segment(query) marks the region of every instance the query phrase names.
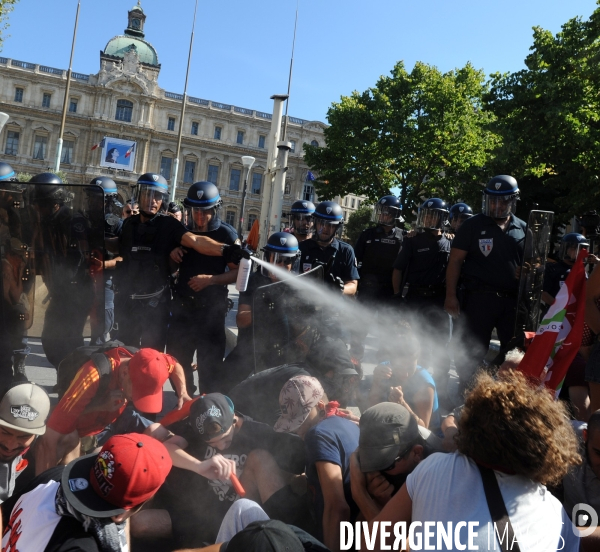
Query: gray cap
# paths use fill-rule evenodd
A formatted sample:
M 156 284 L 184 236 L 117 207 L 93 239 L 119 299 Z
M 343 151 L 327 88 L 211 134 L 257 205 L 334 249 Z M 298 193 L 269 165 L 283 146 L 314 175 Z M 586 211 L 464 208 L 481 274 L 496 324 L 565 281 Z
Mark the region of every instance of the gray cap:
M 14 386 L 7 391 L 0 401 L 0 425 L 26 433 L 37 435 L 41 435 L 45 433 L 46 429 L 46 422 L 50 409 L 50 400 L 46 391 L 41 387 L 33 383 L 23 383 Z
M 359 453 L 361 472 L 381 471 L 389 467 L 398 455 L 402 453 L 419 439 L 420 435 L 416 419 L 410 414 L 406 408 L 396 403 L 384 402 L 371 407 L 364 412 L 360 419 Z

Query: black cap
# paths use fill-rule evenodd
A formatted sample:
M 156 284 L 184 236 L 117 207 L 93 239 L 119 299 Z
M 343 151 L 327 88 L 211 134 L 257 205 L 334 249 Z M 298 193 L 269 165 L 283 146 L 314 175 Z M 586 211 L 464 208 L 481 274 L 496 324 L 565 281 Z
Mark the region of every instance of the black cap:
M 286 524 L 278 520 L 268 520 L 264 521 L 257 521 L 249 524 L 246 528 L 239 532 L 227 543 L 226 547 L 221 546 L 221 552 L 265 552 L 304 552 L 305 549 L 301 541 L 292 529 Z
M 230 398 L 220 393 L 210 393 L 202 396 L 195 400 L 190 409 L 189 423 L 195 429 L 202 440 L 207 441 L 227 432 L 233 424 L 234 412 L 234 405 Z M 221 427 L 221 431 L 216 434 L 215 433 L 207 434 L 206 427 L 209 422 L 217 422 Z
M 396 403 L 382 402 L 364 411 L 360 419 L 359 453 L 361 472 L 381 471 L 388 468 L 399 454 L 403 453 L 421 437 L 416 419 L 410 414 L 406 408 Z
M 322 337 L 317 342 L 311 349 L 306 358 L 306 363 L 313 368 L 317 369 L 323 374 L 333 370 L 336 375 L 358 375 L 346 345 L 340 338 Z

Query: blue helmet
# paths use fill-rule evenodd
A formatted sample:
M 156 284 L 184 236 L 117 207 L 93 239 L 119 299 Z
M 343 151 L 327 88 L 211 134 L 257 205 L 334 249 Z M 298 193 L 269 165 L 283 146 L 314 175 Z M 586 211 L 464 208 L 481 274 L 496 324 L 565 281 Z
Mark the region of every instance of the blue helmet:
M 133 198 L 139 206 L 140 212 L 148 216 L 153 216 L 152 209 L 152 201 L 160 202 L 158 209 L 160 211 L 165 211 L 167 206 L 169 187 L 168 183 L 162 175 L 154 173 L 145 173 L 138 178 L 134 191 Z
M 320 219 L 333 224 L 342 224 L 344 219 L 343 212 L 341 208 L 336 202 L 330 201 L 322 201 L 317 205 L 313 214 L 314 218 Z
M 301 215 L 312 215 L 315 211 L 315 205 L 311 201 L 303 200 L 296 200 L 292 205 L 290 211 L 292 215 L 300 214 Z
M 455 204 L 450 208 L 448 220 L 454 232 L 456 232 L 460 227 L 465 220 L 473 216 L 473 211 L 471 207 L 465 203 L 460 202 Z
M 269 237 L 263 251 L 278 253 L 279 255 L 289 257 L 297 257 L 299 250 L 299 246 L 296 237 L 289 233 L 285 232 L 276 232 Z
M 519 197 L 519 191 L 518 184 L 515 178 L 509 175 L 499 175 L 492 178 L 488 183 L 483 192 L 483 199 L 482 212 L 486 215 L 498 219 L 503 219 L 507 217 L 516 210 L 516 203 Z
M 108 196 L 116 196 L 118 193 L 118 189 L 116 184 L 112 178 L 106 177 L 97 177 L 90 181 L 90 185 L 95 185 L 99 186 L 103 189 L 105 197 Z
M 374 209 L 372 219 L 377 224 L 388 226 L 394 226 L 397 220 L 398 221 L 402 222 L 401 209 L 402 207 L 399 198 L 393 195 L 386 195 L 379 199 Z
M 419 207 L 416 226 L 420 229 L 442 229 L 447 221 L 449 212 L 446 202 L 439 198 L 431 198 L 424 201 L 422 205 Z
M 217 186 L 211 182 L 205 181 L 200 181 L 191 185 L 186 196 L 183 201 L 185 212 L 184 224 L 191 232 L 199 232 L 212 231 L 220 226 L 219 212 L 222 202 Z M 208 215 L 212 215 L 209 221 L 207 218 Z
M 581 234 L 577 233 L 567 233 L 561 239 L 558 255 L 559 259 L 568 263 L 576 260 L 581 248 L 589 248 L 590 244 L 589 240 Z
M 12 167 L 8 163 L 0 162 L 0 182 L 16 182 L 17 180 L 16 174 Z

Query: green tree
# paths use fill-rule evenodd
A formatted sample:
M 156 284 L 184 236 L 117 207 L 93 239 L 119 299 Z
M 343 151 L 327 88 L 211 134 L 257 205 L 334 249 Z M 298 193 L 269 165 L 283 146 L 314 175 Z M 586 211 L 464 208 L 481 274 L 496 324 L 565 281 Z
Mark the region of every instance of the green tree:
M 485 180 L 483 173 L 491 152 L 498 144 L 498 137 L 489 128 L 494 119 L 493 113 L 483 110 L 483 96 L 488 90 L 483 72 L 475 70 L 471 65 L 444 74 L 434 67 L 418 62 L 409 74 L 402 63 L 398 62 L 389 76 L 382 76 L 373 88 L 361 93 L 355 91 L 330 107 L 327 115 L 330 126 L 325 131 L 325 146 L 321 148 L 304 144 L 306 162 L 320 176 L 315 183 L 319 197 L 328 198 L 350 194 L 366 195 L 373 201 L 398 187 L 405 216 L 420 204 L 423 197 L 440 196 L 449 201 L 480 197 L 480 181 Z
M 4 32 L 9 26 L 8 19 L 8 15 L 13 11 L 14 7 L 18 0 L 0 0 L 0 51 L 2 50 L 4 39 L 8 36 L 3 36 Z
M 574 214 L 600 207 L 600 94 L 600 9 L 596 9 L 588 20 L 577 18 L 569 20 L 556 35 L 539 27 L 534 28 L 533 45 L 525 61 L 526 69 L 513 73 L 492 75 L 491 92 L 487 100 L 487 108 L 497 116 L 496 129 L 503 138 L 503 145 L 498 150 L 493 164 L 499 171 L 512 173 L 518 180 L 528 207 L 534 202 L 556 211 L 559 219 L 564 221 Z
M 347 222 L 344 226 L 344 230 L 347 240 L 350 244 L 354 245 L 362 231 L 369 227 L 371 224 L 373 210 L 372 206 L 363 204 L 355 211 L 350 214 Z

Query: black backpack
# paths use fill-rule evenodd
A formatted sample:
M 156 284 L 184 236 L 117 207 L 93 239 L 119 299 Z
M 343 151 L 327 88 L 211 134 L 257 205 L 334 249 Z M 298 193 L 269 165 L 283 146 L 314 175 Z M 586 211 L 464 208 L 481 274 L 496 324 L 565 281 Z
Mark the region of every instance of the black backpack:
M 115 340 L 101 345 L 92 345 L 79 347 L 73 351 L 60 362 L 57 372 L 57 382 L 58 396 L 59 400 L 63 397 L 80 368 L 87 362 L 91 360 L 94 364 L 100 377 L 99 384 L 99 388 L 95 396 L 94 401 L 103 399 L 110 383 L 111 369 L 111 364 L 109 359 L 105 353 L 110 350 L 120 347 L 125 349 L 133 355 L 140 349 L 125 346 L 122 342 Z

